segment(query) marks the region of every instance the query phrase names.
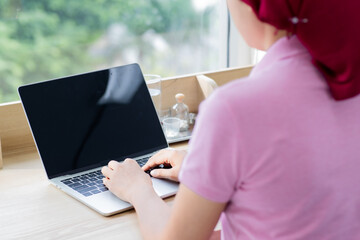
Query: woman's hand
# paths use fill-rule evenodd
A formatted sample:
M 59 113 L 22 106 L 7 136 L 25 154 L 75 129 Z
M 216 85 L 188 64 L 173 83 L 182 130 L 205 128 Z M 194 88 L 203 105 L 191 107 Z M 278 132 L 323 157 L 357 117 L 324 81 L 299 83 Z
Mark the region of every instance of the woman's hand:
M 154 191 L 152 186 L 152 182 L 148 174 L 143 171 L 135 160 L 131 159 L 125 159 L 123 162 L 111 161 L 107 164 L 109 165 L 102 168 L 102 172 L 105 177 L 103 180 L 104 185 L 113 193 L 118 197 L 123 200 L 132 203 L 136 196 L 139 196 L 147 190 Z
M 165 168 L 162 169 L 155 169 L 150 172 L 150 173 L 153 177 L 160 178 L 165 178 L 174 181 L 179 181 L 178 178 L 179 173 L 182 162 L 187 152 L 183 150 L 177 150 L 169 148 L 168 149 L 164 149 L 160 151 L 150 158 L 148 161 L 142 168 L 145 171 L 160 165 L 163 164 Z M 170 168 L 166 168 L 167 167 L 172 167 Z

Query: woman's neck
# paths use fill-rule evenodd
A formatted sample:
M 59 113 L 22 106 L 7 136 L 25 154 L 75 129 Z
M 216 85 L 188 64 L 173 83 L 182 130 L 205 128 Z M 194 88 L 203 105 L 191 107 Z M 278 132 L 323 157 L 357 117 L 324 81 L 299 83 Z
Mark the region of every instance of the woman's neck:
M 265 32 L 264 43 L 263 47 L 265 51 L 269 49 L 272 45 L 280 39 L 288 35 L 288 32 L 284 30 L 279 30 L 274 27 L 270 25 L 265 28 Z

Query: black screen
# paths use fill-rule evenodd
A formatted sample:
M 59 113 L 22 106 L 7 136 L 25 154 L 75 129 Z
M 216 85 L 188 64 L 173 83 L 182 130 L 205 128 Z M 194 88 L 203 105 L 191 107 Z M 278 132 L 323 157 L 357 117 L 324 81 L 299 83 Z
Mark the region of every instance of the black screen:
M 34 137 L 48 176 L 50 178 L 99 166 L 106 165 L 109 160 L 123 160 L 128 157 L 150 153 L 168 146 L 141 71 L 137 63 L 114 68 L 57 79 L 20 87 L 19 92 Z

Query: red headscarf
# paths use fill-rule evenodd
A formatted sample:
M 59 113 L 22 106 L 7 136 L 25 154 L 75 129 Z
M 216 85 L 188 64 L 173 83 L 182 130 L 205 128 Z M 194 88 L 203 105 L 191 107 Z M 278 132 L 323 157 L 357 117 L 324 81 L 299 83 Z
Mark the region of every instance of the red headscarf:
M 251 6 L 258 18 L 262 21 L 270 24 L 281 30 L 286 30 L 291 33 L 295 34 L 312 55 L 313 63 L 323 74 L 328 84 L 333 97 L 337 100 L 343 100 L 355 96 L 360 93 L 360 28 L 356 25 L 360 23 L 360 0 L 295 0 L 241 0 Z

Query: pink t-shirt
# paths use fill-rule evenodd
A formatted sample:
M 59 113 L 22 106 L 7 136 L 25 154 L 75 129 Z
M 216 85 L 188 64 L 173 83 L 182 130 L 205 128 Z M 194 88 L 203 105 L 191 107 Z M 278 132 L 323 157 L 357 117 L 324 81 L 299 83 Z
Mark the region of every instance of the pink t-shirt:
M 296 37 L 279 39 L 269 50 L 266 56 L 254 69 L 249 77 L 234 81 L 218 89 L 201 106 L 194 133 L 189 145 L 189 152 L 183 164 L 180 175 L 180 181 L 194 192 L 210 200 L 217 202 L 226 202 L 227 206 L 221 217 L 223 239 L 297 240 L 352 239 L 360 240 L 360 96 L 343 101 L 335 101 L 329 93 L 327 85 L 322 76 L 311 63 L 311 57 Z

